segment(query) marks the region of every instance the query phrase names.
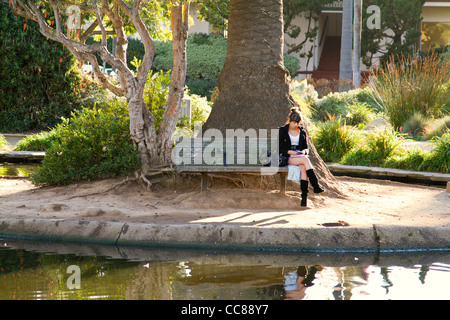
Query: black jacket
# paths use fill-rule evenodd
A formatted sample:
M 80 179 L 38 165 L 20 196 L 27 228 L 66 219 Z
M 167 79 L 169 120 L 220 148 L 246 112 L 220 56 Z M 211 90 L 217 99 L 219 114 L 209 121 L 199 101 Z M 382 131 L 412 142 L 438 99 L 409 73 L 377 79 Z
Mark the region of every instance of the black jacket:
M 287 157 L 289 156 L 287 152 L 292 149 L 291 145 L 291 141 L 288 133 L 289 129 L 289 124 L 287 124 L 279 128 L 279 153 Z M 301 151 L 303 150 L 308 149 L 307 142 L 306 130 L 301 126 L 299 126 L 300 132 L 299 144 L 296 149 Z

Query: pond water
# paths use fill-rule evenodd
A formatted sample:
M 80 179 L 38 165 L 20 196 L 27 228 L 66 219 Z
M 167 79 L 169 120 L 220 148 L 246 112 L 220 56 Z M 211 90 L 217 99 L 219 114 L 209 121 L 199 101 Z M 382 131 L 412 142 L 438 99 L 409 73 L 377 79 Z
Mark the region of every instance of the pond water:
M 18 164 L 12 163 L 0 163 L 0 177 L 4 176 L 13 177 L 24 177 L 28 176 L 32 173 L 38 168 L 39 168 L 40 164 L 32 164 L 16 163 Z
M 218 252 L 198 250 L 103 246 L 62 243 L 21 241 L 12 239 L 0 239 L 0 300 L 121 300 L 125 299 L 136 300 L 296 300 L 418 300 L 429 299 L 448 300 L 450 296 L 450 252 L 414 252 L 390 254 L 333 254 Z

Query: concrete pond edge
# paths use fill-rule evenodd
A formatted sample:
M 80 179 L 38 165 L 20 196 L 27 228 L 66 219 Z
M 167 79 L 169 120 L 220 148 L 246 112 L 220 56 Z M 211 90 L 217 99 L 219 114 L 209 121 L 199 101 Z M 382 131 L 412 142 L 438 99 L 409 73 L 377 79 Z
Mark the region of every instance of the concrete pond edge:
M 216 224 L 158 224 L 136 223 L 90 220 L 83 220 L 0 218 L 0 238 L 7 238 L 33 240 L 48 240 L 62 242 L 92 243 L 121 246 L 143 246 L 167 248 L 183 248 L 220 250 L 298 252 L 385 252 L 450 251 L 450 227 L 428 226 L 397 226 L 375 225 L 371 227 L 322 227 L 300 228 L 276 228 L 244 227 Z

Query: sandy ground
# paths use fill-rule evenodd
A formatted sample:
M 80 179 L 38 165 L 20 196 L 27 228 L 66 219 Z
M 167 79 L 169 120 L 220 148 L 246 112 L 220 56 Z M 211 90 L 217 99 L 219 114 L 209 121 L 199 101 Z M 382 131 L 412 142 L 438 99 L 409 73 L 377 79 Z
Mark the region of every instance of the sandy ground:
M 314 195 L 311 190 L 307 208 L 301 208 L 298 189 L 294 183 L 290 184 L 290 189 L 285 196 L 279 195 L 278 191 L 264 191 L 253 189 L 234 187 L 212 186 L 208 192 L 200 193 L 198 180 L 187 183 L 182 187 L 176 184 L 167 186 L 154 185 L 150 191 L 142 185 L 132 182 L 110 189 L 115 183 L 120 182 L 123 178 L 79 183 L 62 187 L 49 187 L 37 188 L 27 179 L 0 179 L 0 218 L 79 219 L 162 224 L 211 223 L 231 224 L 235 226 L 284 227 L 324 227 L 336 225 L 345 225 L 366 227 L 374 224 L 382 225 L 431 226 L 450 226 L 450 193 L 444 188 L 419 186 L 385 181 L 340 177 L 339 181 L 348 194 L 345 198 L 324 194 Z

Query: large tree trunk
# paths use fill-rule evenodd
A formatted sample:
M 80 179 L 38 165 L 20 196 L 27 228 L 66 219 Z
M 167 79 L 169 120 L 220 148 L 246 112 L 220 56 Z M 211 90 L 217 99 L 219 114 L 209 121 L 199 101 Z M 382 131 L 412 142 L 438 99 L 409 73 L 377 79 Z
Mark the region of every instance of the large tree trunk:
M 219 97 L 213 107 L 210 115 L 203 128 L 204 132 L 209 129 L 216 129 L 222 132 L 225 138 L 227 129 L 256 129 L 276 129 L 285 124 L 290 108 L 295 106 L 299 107 L 290 96 L 289 89 L 289 76 L 283 62 L 283 45 L 284 41 L 283 24 L 283 11 L 282 0 L 231 0 L 230 14 L 229 18 L 227 56 L 223 69 L 219 77 Z M 309 136 L 308 141 L 311 160 L 323 185 L 339 194 L 339 184 L 318 154 Z
M 213 108 L 210 116 L 204 126 L 204 130 L 212 128 L 224 131 L 230 128 L 240 128 L 245 130 L 251 128 L 260 128 L 269 129 L 278 127 L 285 122 L 289 110 L 294 104 L 289 95 L 288 73 L 283 64 L 283 31 L 282 0 L 231 0 L 228 33 L 228 43 L 226 60 L 222 71 L 219 77 L 219 97 Z

